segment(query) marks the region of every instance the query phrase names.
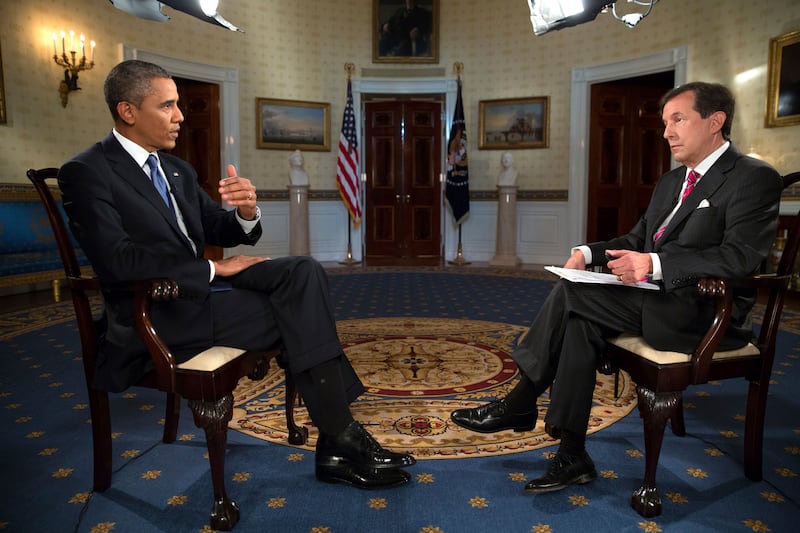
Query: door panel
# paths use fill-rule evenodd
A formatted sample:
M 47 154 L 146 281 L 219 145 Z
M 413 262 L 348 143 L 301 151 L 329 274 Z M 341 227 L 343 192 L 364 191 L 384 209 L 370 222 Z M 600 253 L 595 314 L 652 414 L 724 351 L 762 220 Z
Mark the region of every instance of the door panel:
M 605 240 L 629 232 L 647 208 L 656 180 L 669 169 L 670 161 L 668 145 L 662 137 L 663 126 L 660 114 L 659 100 L 672 86 L 672 72 L 628 80 L 596 84 L 591 87 L 591 103 L 587 222 L 587 242 Z
M 365 241 L 366 257 L 394 257 L 399 258 L 436 257 L 440 256 L 440 214 L 441 196 L 439 180 L 441 165 L 441 106 L 439 102 L 394 101 L 390 102 L 369 102 L 365 104 L 365 167 L 367 175 L 366 190 Z
M 218 203 L 222 203 L 218 190 L 218 182 L 220 178 L 221 160 L 219 98 L 220 94 L 219 85 L 210 83 L 178 78 L 174 78 L 178 89 L 180 108 L 185 117 L 175 147 L 171 153 L 189 162 L 197 172 L 199 186 Z M 223 257 L 223 249 L 215 246 L 205 246 L 205 258 L 217 260 Z

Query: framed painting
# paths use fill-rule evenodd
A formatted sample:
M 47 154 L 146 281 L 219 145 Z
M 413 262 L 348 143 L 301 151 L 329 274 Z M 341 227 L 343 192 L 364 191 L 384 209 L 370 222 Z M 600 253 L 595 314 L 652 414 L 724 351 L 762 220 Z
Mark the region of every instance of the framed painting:
M 330 104 L 324 103 L 262 98 L 256 98 L 256 130 L 257 148 L 262 149 L 321 151 L 330 151 Z
M 524 149 L 547 148 L 549 144 L 549 96 L 490 100 L 479 101 L 479 149 Z
M 373 0 L 373 63 L 438 63 L 439 29 L 439 0 Z
M 2 52 L 0 49 L 0 124 L 7 124 L 6 107 L 4 88 L 3 68 L 2 61 Z
M 768 83 L 766 99 L 766 108 L 765 127 L 791 126 L 800 124 L 800 32 L 792 32 L 770 40 L 770 46 L 768 68 Z

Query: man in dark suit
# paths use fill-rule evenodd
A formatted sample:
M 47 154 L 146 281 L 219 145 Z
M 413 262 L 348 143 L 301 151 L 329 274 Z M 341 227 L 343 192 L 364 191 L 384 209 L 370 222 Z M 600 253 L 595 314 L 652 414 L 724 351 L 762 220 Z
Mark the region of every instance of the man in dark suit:
M 114 121 L 114 130 L 105 138 L 64 164 L 59 173 L 59 184 L 72 231 L 103 283 L 155 278 L 171 278 L 179 283 L 180 299 L 152 304 L 153 322 L 180 362 L 214 344 L 261 351 L 282 344 L 287 368 L 293 376 L 319 433 L 315 460 L 317 477 L 322 481 L 347 483 L 362 488 L 382 488 L 406 484 L 411 476 L 401 468 L 415 463 L 412 456 L 384 450 L 351 415 L 348 404 L 364 391 L 339 342 L 324 269 L 310 257 L 263 258 L 239 255 L 216 261 L 202 259 L 205 244 L 227 247 L 256 243 L 262 232 L 255 187 L 229 164 L 226 178 L 220 180 L 219 193 L 234 210 L 221 209 L 198 185 L 196 172 L 188 163 L 162 151 L 174 148 L 183 117 L 178 107 L 177 87 L 166 71 L 154 64 L 133 60 L 120 63 L 109 73 L 103 90 Z M 105 294 L 105 312 L 108 325 L 101 341 L 95 387 L 118 392 L 136 383 L 150 367 L 150 359 L 134 327 L 131 298 Z
M 656 349 L 691 352 L 711 322 L 715 308 L 696 299 L 696 281 L 702 277 L 738 278 L 758 271 L 769 251 L 776 231 L 782 180 L 776 171 L 764 162 L 742 155 L 729 141 L 735 99 L 724 85 L 696 82 L 673 89 L 662 98 L 664 133 L 676 161 L 684 165 L 665 174 L 657 184 L 646 212 L 629 233 L 617 238 L 574 248 L 564 268 L 584 270 L 587 266 L 606 266 L 627 286 L 648 277 L 661 286 L 659 292 L 616 285 L 590 285 L 559 280 L 513 355 L 521 372 L 520 382 L 506 397 L 476 408 L 455 410 L 450 417 L 456 424 L 480 432 L 532 430 L 537 420 L 536 398 L 552 384 L 545 424 L 551 435 L 561 435 L 560 447 L 543 476 L 527 483 L 525 492 L 538 493 L 557 491 L 575 483 L 588 483 L 598 476 L 585 446 L 598 360 L 606 339 L 624 332 L 640 335 Z M 735 311 L 721 349 L 732 349 L 744 346 L 752 336 L 750 313 L 756 294 L 740 290 L 735 296 Z

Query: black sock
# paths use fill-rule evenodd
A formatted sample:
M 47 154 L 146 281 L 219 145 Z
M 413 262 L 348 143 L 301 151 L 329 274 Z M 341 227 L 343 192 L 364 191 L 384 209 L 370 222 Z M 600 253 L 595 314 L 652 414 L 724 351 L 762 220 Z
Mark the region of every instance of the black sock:
M 573 456 L 576 457 L 581 456 L 585 450 L 586 433 L 580 434 L 562 429 L 561 434 L 561 439 L 558 451 L 560 454 Z
M 513 413 L 526 413 L 536 409 L 536 400 L 538 396 L 536 389 L 532 381 L 524 374 L 520 373 L 520 382 L 509 392 L 505 398 L 507 404 Z
M 312 368 L 296 377 L 296 381 L 310 417 L 321 433 L 332 435 L 340 433 L 354 420 L 350 411 L 346 393 L 340 370 L 340 359 L 336 358 L 325 362 Z

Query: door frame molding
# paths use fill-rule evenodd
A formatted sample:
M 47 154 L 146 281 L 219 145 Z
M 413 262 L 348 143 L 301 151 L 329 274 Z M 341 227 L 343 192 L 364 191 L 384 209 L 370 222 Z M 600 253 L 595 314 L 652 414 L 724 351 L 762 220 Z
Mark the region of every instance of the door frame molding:
M 122 60 L 137 59 L 154 63 L 159 65 L 173 75 L 198 81 L 204 81 L 220 85 L 220 118 L 221 162 L 220 175 L 224 177 L 227 164 L 233 164 L 238 170 L 240 166 L 240 143 L 239 82 L 238 69 L 199 63 L 146 51 L 127 44 L 122 44 Z
M 570 129 L 568 216 L 570 228 L 567 234 L 570 240 L 568 247 L 585 242 L 588 204 L 588 191 L 590 87 L 594 83 L 604 82 L 673 70 L 675 86 L 681 85 L 686 82 L 688 56 L 688 46 L 670 48 L 662 52 L 622 61 L 588 67 L 572 69 Z
M 359 127 L 359 154 L 362 165 L 365 160 L 364 149 L 364 134 L 365 130 L 363 120 L 362 95 L 369 94 L 402 95 L 417 94 L 445 94 L 445 113 L 442 124 L 446 132 L 449 130 L 455 108 L 458 84 L 456 77 L 428 77 L 424 78 L 386 77 L 366 77 L 354 79 L 352 83 L 352 90 L 355 119 Z M 457 226 L 453 223 L 447 224 L 449 210 L 446 208 L 443 189 L 441 195 L 440 225 L 441 241 L 440 245 L 444 250 L 443 255 L 447 255 L 449 243 L 457 241 Z M 361 244 L 361 256 L 363 257 L 365 242 L 362 223 L 354 232 L 356 241 Z M 445 169 L 446 156 L 445 152 L 447 132 L 442 143 L 440 168 Z M 440 174 L 440 189 L 444 187 L 443 174 Z M 364 184 L 366 176 L 362 166 L 361 180 Z M 365 187 L 361 186 L 363 206 L 364 200 L 363 196 Z

